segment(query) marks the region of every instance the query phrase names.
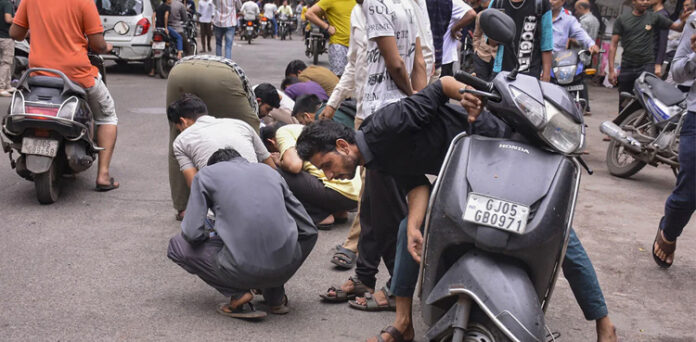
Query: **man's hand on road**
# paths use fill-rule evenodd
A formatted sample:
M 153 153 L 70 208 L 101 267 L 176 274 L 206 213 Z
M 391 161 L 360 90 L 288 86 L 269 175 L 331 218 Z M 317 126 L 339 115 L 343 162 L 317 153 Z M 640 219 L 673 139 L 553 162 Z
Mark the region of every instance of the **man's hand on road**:
M 421 257 L 423 246 L 423 237 L 421 231 L 418 229 L 407 229 L 407 242 L 408 250 L 411 255 L 416 262 L 419 263 L 421 262 Z
M 320 120 L 329 120 L 333 119 L 336 109 L 331 106 L 329 106 L 327 105 L 322 112 L 319 117 Z

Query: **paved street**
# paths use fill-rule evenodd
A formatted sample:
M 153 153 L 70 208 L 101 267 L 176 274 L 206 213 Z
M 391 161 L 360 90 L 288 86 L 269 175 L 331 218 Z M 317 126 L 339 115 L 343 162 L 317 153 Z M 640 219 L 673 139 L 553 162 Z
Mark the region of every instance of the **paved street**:
M 362 313 L 342 305 L 321 304 L 317 293 L 344 281 L 353 273 L 336 271 L 329 262 L 332 248 L 343 240 L 348 230 L 348 224 L 320 233 L 318 244 L 304 265 L 286 287 L 292 312 L 285 316 L 269 316 L 264 322 L 245 322 L 217 315 L 215 305 L 227 299 L 166 258 L 167 240 L 180 230 L 170 203 L 167 168 L 168 129 L 164 106 L 165 80 L 145 76 L 140 65 L 109 67 L 109 87 L 115 100 L 119 119 L 119 135 L 111 171 L 121 184 L 121 189 L 104 194 L 93 191 L 97 166 L 66 181 L 60 200 L 51 206 L 41 206 L 36 202 L 33 184 L 18 177 L 3 154 L 0 159 L 0 341 L 102 341 L 123 340 L 178 341 L 244 340 L 253 341 L 359 341 L 375 334 L 391 322 L 394 313 Z M 659 270 L 652 259 L 650 249 L 664 203 L 676 180 L 667 167 L 648 167 L 627 181 L 609 176 L 604 160 L 607 144 L 596 129 L 602 121 L 614 115 L 618 96 L 615 89 L 593 88 L 591 94 L 594 115 L 588 118 L 588 162 L 595 171 L 593 176 L 584 175 L 574 225 L 595 266 L 621 341 L 696 341 L 693 319 L 696 315 L 696 217 L 687 227 L 679 242 L 675 265 L 668 271 Z M 305 59 L 303 46 L 296 35 L 292 41 L 256 39 L 252 45 L 237 42 L 232 55 L 255 83 L 270 82 L 279 87 L 287 61 L 297 58 Z M 561 341 L 593 341 L 595 323 L 585 321 L 565 279 L 560 278 L 546 318 L 551 330 L 561 332 Z M 414 312 L 418 335 L 425 331 L 417 305 Z M 3 113 L 10 99 L 0 99 L 0 109 Z M 387 272 L 381 270 L 379 284 L 384 284 Z M 320 58 L 327 65 L 326 54 Z

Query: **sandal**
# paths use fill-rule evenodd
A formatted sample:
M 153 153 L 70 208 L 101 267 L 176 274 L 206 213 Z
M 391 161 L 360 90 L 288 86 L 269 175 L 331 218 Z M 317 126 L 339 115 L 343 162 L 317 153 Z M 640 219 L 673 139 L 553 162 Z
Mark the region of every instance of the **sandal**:
M 414 339 L 409 340 L 405 340 L 402 333 L 392 326 L 387 326 L 387 327 L 382 330 L 381 330 L 380 334 L 376 336 L 378 342 L 385 342 L 385 340 L 380 335 L 386 333 L 392 336 L 394 342 L 412 342 L 413 340 Z
M 230 308 L 228 303 L 222 303 L 218 305 L 217 310 L 218 313 L 224 316 L 235 318 L 246 319 L 259 319 L 267 317 L 267 313 L 262 311 L 256 311 L 255 308 L 251 302 L 247 302 L 232 310 Z
M 664 239 L 661 232 L 661 229 L 658 228 L 656 236 L 652 246 L 652 254 L 655 261 L 660 267 L 665 268 L 669 268 L 672 264 L 662 260 L 657 256 L 655 248 L 655 244 L 657 244 L 659 249 L 663 251 L 666 255 L 665 260 L 669 257 L 674 255 L 676 248 L 676 240 L 673 242 L 669 242 Z
M 354 267 L 357 259 L 357 254 L 354 252 L 341 246 L 342 245 L 336 245 L 336 253 L 332 256 L 331 262 L 340 268 L 346 269 L 350 269 Z
M 371 290 L 365 285 L 356 277 L 350 277 L 349 280 L 353 282 L 354 287 L 353 291 L 349 293 L 342 290 L 333 286 L 328 289 L 326 293 L 320 295 L 323 301 L 337 303 L 342 303 L 355 298 L 358 293 L 363 294 Z M 335 292 L 335 296 L 330 296 L 328 292 Z
M 111 176 L 109 183 L 110 184 L 98 184 L 97 182 L 95 190 L 99 192 L 106 192 L 111 190 L 118 189 L 120 185 L 115 185 L 115 179 Z
M 354 300 L 349 301 L 349 306 L 358 310 L 375 312 L 378 311 L 396 311 L 396 305 L 395 298 L 389 291 L 385 286 L 380 291 L 384 293 L 387 300 L 387 304 L 379 304 L 374 297 L 373 293 L 367 292 L 363 295 L 366 301 L 364 305 Z
M 282 315 L 286 314 L 290 312 L 290 310 L 288 306 L 288 299 L 287 295 L 284 295 L 281 304 L 277 306 L 270 307 L 270 313 L 278 315 Z

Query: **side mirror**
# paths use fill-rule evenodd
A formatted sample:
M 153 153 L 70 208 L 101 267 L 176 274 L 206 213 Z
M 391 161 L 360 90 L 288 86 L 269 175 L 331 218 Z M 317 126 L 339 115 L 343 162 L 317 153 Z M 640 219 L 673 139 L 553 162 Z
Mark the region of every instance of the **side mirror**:
M 505 45 L 511 45 L 516 35 L 516 26 L 514 21 L 511 17 L 499 10 L 490 8 L 492 9 L 487 9 L 481 12 L 480 22 L 480 26 L 485 35 L 491 39 Z

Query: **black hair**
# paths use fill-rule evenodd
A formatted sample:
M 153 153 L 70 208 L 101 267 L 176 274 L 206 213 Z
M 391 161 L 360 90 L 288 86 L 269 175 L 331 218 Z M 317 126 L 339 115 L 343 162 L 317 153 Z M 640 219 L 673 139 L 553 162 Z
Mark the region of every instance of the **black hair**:
M 591 9 L 591 6 L 589 2 L 584 1 L 580 1 L 576 3 L 582 8 L 582 9 L 587 10 Z
M 292 60 L 287 66 L 285 72 L 285 77 L 289 76 L 291 74 L 295 74 L 295 75 L 299 74 L 299 72 L 307 68 L 307 66 L 303 61 L 299 60 Z
M 231 147 L 225 147 L 227 148 L 219 149 L 213 153 L 208 160 L 207 165 L 208 166 L 221 162 L 229 161 L 235 158 L 241 157 L 238 151 Z
M 301 113 L 307 112 L 310 113 L 315 113 L 319 109 L 321 105 L 321 101 L 316 94 L 306 94 L 297 98 L 291 114 L 295 116 Z
M 280 97 L 275 87 L 269 83 L 260 83 L 254 90 L 255 96 L 261 100 L 261 102 L 269 105 L 274 108 L 279 108 L 280 104 Z
M 326 153 L 336 149 L 336 141 L 341 138 L 350 144 L 355 144 L 355 131 L 340 123 L 332 120 L 318 120 L 304 127 L 298 139 L 295 147 L 301 159 L 307 161 L 313 156 L 318 153 Z
M 197 96 L 189 93 L 184 93 L 179 99 L 172 103 L 167 108 L 167 117 L 169 121 L 175 124 L 179 123 L 181 118 L 196 119 L 201 116 L 208 114 L 207 107 L 205 103 Z
M 289 86 L 293 84 L 300 83 L 300 81 L 297 77 L 293 76 L 288 76 L 282 81 L 281 86 L 281 90 L 283 90 L 283 91 Z
M 260 137 L 267 148 L 268 150 L 269 144 L 268 139 L 275 139 L 275 136 L 278 129 L 283 126 L 287 124 L 284 123 L 279 121 L 274 123 L 270 125 L 265 126 L 260 129 Z

